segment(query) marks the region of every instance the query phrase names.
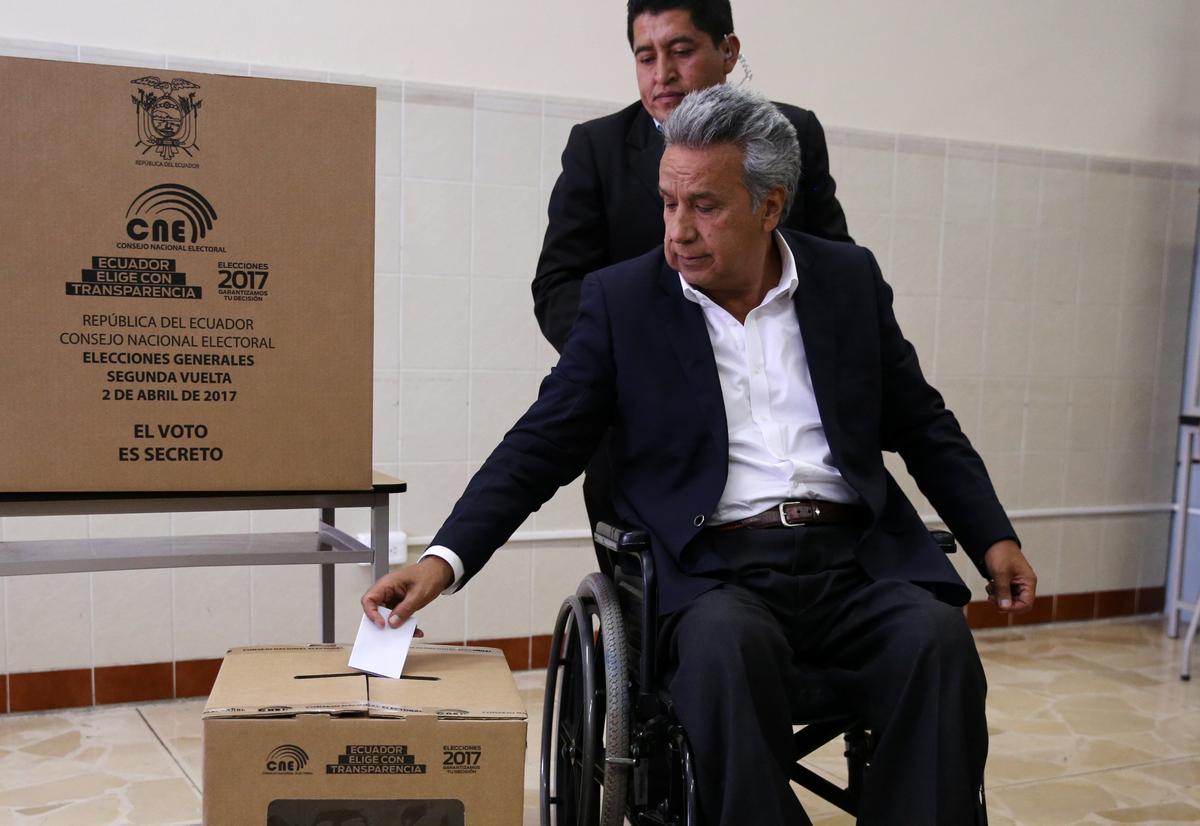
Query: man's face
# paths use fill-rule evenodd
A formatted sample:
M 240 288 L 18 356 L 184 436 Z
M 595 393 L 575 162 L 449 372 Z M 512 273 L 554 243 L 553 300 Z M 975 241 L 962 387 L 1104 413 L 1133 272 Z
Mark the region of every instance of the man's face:
M 743 151 L 733 144 L 720 144 L 701 149 L 691 149 L 673 145 L 665 150 L 660 166 L 659 185 L 664 204 L 664 254 L 669 265 L 680 273 L 687 282 L 698 289 L 716 291 L 736 289 L 762 272 L 746 271 L 748 266 L 761 265 L 761 258 L 755 260 L 753 252 L 760 249 L 778 222 L 778 212 L 783 200 L 782 191 L 769 195 L 756 211 L 751 209 L 751 197 L 743 182 Z
M 658 122 L 664 122 L 686 93 L 722 83 L 736 61 L 739 45 L 736 36 L 730 36 L 718 47 L 709 35 L 694 26 L 689 12 L 682 9 L 672 9 L 657 14 L 646 12 L 635 18 L 633 26 L 633 46 L 640 97 L 645 108 Z

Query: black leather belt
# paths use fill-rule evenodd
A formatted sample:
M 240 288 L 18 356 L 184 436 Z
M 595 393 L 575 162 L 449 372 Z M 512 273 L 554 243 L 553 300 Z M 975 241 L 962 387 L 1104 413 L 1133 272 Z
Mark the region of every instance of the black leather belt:
M 711 530 L 724 531 L 745 528 L 755 529 L 831 525 L 863 524 L 868 521 L 870 511 L 864 506 L 817 500 L 799 500 L 781 503 L 759 514 L 732 522 L 711 526 Z

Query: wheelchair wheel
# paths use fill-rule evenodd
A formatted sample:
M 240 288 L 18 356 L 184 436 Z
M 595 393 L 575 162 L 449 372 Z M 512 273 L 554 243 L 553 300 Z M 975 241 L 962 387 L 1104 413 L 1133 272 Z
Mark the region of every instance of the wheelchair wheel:
M 600 755 L 602 763 L 597 765 L 602 789 L 599 826 L 621 826 L 624 822 L 628 782 L 632 761 L 629 756 L 629 739 L 632 723 L 630 712 L 630 687 L 624 622 L 613 582 L 602 574 L 592 573 L 583 579 L 576 592 L 594 616 L 593 629 L 602 654 L 602 660 L 596 660 L 598 682 L 603 684 L 604 702 L 601 711 L 604 723 L 603 745 Z
M 540 761 L 542 826 L 620 826 L 624 821 L 629 761 L 628 742 L 630 728 L 629 695 L 624 628 L 612 582 L 597 573 L 583 579 L 576 595 L 567 598 L 560 609 L 550 648 L 554 657 L 547 670 Z

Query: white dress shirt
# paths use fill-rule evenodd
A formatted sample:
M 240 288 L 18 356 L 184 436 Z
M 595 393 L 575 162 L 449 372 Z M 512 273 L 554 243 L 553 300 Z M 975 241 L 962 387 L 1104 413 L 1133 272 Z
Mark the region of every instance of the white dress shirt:
M 715 525 L 755 515 L 786 500 L 815 499 L 846 503 L 858 502 L 858 496 L 832 465 L 830 451 L 820 419 L 793 299 L 799 283 L 794 256 L 778 231 L 774 236 L 782 261 L 780 281 L 747 316 L 744 325 L 680 276 L 683 297 L 701 306 L 716 362 L 728 426 L 729 455 L 726 486 L 708 523 Z M 443 546 L 430 546 L 421 557 L 438 556 L 452 567 L 455 581 L 445 594 L 456 591 L 464 574 L 464 564 L 455 552 Z
M 701 307 L 714 353 L 728 427 L 729 454 L 726 487 L 708 523 L 719 524 L 758 514 L 786 500 L 813 499 L 847 503 L 858 502 L 858 497 L 831 462 L 830 450 L 821 422 L 793 299 L 799 283 L 794 257 L 779 232 L 774 233 L 782 264 L 780 279 L 742 323 L 679 276 L 684 297 Z

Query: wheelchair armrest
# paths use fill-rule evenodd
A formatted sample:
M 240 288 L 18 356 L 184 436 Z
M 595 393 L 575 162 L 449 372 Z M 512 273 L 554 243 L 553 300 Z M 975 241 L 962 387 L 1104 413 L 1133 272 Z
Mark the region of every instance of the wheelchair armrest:
M 625 526 L 601 521 L 596 524 L 593 533 L 594 541 L 609 550 L 618 553 L 638 555 L 649 548 L 649 537 L 646 531 Z
M 943 553 L 950 554 L 956 552 L 956 540 L 954 536 L 951 532 L 944 530 L 933 530 L 929 533 Z

